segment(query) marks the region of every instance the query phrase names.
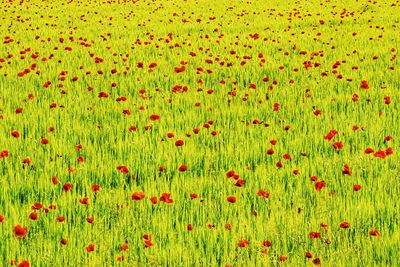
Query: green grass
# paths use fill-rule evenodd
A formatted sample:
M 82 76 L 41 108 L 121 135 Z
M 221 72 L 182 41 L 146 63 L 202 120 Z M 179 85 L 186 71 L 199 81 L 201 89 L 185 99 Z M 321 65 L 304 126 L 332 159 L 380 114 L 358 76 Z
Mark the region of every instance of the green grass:
M 57 1 L 45 2 L 33 0 L 22 2 L 1 1 L 0 28 L 3 37 L 0 47 L 0 106 L 0 151 L 7 150 L 9 155 L 0 159 L 0 213 L 5 219 L 0 225 L 0 263 L 6 266 L 13 261 L 28 260 L 32 266 L 275 266 L 312 266 L 312 259 L 319 258 L 322 266 L 400 266 L 399 207 L 397 197 L 400 193 L 398 148 L 400 88 L 399 64 L 396 57 L 400 42 L 399 3 L 387 1 L 364 2 L 356 1 L 211 1 L 207 0 L 167 1 Z M 395 152 L 383 159 L 363 151 L 368 147 L 385 150 L 390 146 Z M 38 210 L 39 220 L 29 219 L 33 204 L 38 202 L 45 207 L 55 204 L 56 210 Z M 160 197 L 162 193 L 170 193 L 174 203 L 150 203 L 151 196 Z M 243 187 L 235 187 L 236 180 L 225 178 L 228 170 L 233 170 L 246 182 Z M 12 231 L 17 224 L 28 227 L 28 234 L 19 240 Z M 311 175 L 326 182 L 326 186 L 317 192 Z M 153 247 L 145 248 L 143 234 L 150 234 Z M 132 201 L 133 192 L 145 192 L 144 200 Z M 187 62 L 185 72 L 175 73 L 173 68 L 181 66 L 181 61 Z M 324 140 L 331 129 L 339 131 L 332 141 Z M 175 85 L 187 86 L 187 92 L 172 92 Z M 345 163 L 351 167 L 352 175 L 341 175 Z M 260 188 L 270 193 L 269 200 L 257 195 Z M 37 67 L 21 77 L 17 75 L 36 63 Z M 331 145 L 339 140 L 344 147 L 338 152 Z M 321 232 L 321 238 L 310 239 L 309 232 Z M 361 80 L 367 80 L 370 89 L 360 89 Z M 238 241 L 249 240 L 249 247 L 238 247 Z M 122 165 L 130 170 L 126 175 L 116 169 Z M 63 191 L 64 183 L 72 183 L 70 192 Z M 89 206 L 79 203 L 82 197 L 89 198 Z M 350 229 L 341 229 L 339 224 L 348 221 Z M 90 187 L 96 183 L 102 189 L 95 193 Z M 89 253 L 84 249 L 91 243 L 96 249 Z M 227 196 L 236 196 L 236 203 L 228 203 Z M 263 247 L 263 240 L 271 240 L 272 247 Z M 178 168 L 187 164 L 188 171 L 179 173 Z M 184 146 L 176 147 L 175 140 L 184 140 Z M 107 92 L 109 98 L 98 98 L 100 92 Z M 152 114 L 160 115 L 160 120 L 150 121 Z M 355 184 L 361 184 L 361 191 L 352 191 Z M 49 145 L 41 144 L 41 137 L 49 139 Z M 57 222 L 57 216 L 65 216 L 65 223 Z M 379 237 L 368 234 L 375 229 L 379 230 Z M 304 257 L 307 250 L 313 254 L 311 260 Z M 126 240 L 129 250 L 119 250 Z M 21 134 L 18 139 L 10 134 L 15 130 Z M 312 68 L 304 68 L 305 61 L 311 61 Z M 52 176 L 58 177 L 58 185 L 53 185 Z M 265 153 L 271 147 L 275 152 L 272 156 Z M 149 65 L 154 62 L 158 65 L 149 72 Z M 28 165 L 22 162 L 27 156 L 32 162 Z M 189 193 L 197 193 L 199 197 L 192 200 Z M 92 225 L 85 220 L 89 217 L 95 217 Z M 390 96 L 391 104 L 385 104 L 385 96 Z M 285 262 L 280 262 L 280 255 L 289 257 Z M 84 156 L 84 164 L 77 161 L 78 156 Z M 353 94 L 360 96 L 357 102 L 352 101 Z M 278 160 L 284 164 L 282 168 L 275 167 Z M 193 225 L 193 231 L 186 230 L 188 223 Z M 46 81 L 52 82 L 48 89 L 43 86 Z M 274 103 L 279 103 L 279 110 L 274 112 Z M 66 246 L 60 243 L 61 238 L 68 240 Z M 137 68 L 137 62 L 143 62 L 144 68 Z M 115 101 L 124 95 L 128 101 Z M 23 108 L 23 112 L 16 115 L 16 108 Z M 15 40 L 7 44 L 6 35 Z M 167 138 L 167 133 L 174 133 L 174 138 Z M 96 56 L 104 61 L 95 64 Z M 287 152 L 291 160 L 282 159 Z M 233 227 L 230 231 L 225 228 L 226 223 Z M 318 108 L 322 115 L 313 115 Z M 203 126 L 213 120 L 208 129 Z M 269 142 L 277 139 L 275 147 Z M 327 232 L 320 224 L 327 224 Z

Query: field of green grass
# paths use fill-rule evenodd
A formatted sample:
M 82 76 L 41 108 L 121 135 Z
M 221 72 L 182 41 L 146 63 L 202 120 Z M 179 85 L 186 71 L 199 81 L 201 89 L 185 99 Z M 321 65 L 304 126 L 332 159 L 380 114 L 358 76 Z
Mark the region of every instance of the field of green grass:
M 0 266 L 286 266 L 400 266 L 400 191 L 399 176 L 400 65 L 397 58 L 400 42 L 400 0 L 348 1 L 177 0 L 89 1 L 0 0 Z

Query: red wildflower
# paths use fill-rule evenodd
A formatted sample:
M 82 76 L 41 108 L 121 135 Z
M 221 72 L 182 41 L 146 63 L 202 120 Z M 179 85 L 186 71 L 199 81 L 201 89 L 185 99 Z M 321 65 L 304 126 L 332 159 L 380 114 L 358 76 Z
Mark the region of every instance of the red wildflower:
M 96 184 L 95 184 L 91 186 L 92 191 L 96 192 L 100 190 L 101 189 L 100 185 Z
M 25 237 L 28 231 L 28 227 L 23 227 L 19 224 L 14 227 L 14 233 L 15 237 L 20 238 L 21 238 Z
M 0 223 L 4 223 L 4 216 L 2 215 L 0 215 Z
M 338 131 L 333 129 L 334 130 L 330 130 L 330 132 L 323 138 L 326 140 L 331 141 L 336 134 L 338 133 Z
M 375 155 L 373 156 L 384 159 L 386 156 L 386 155 L 385 151 L 381 150 L 379 150 L 373 154 Z
M 9 153 L 8 150 L 3 150 L 0 154 L 0 159 L 3 158 L 8 157 Z
M 188 170 L 188 167 L 185 165 L 181 165 L 178 170 L 180 171 L 178 172 L 184 172 Z
M 231 203 L 235 203 L 236 201 L 236 197 L 234 196 L 228 196 L 227 199 L 227 201 Z
M 32 212 L 31 214 L 30 212 L 29 218 L 32 220 L 38 220 L 39 217 L 37 213 L 36 212 Z
M 88 223 L 93 223 L 94 222 L 94 218 L 92 217 L 87 217 L 86 220 Z
M 150 116 L 150 120 L 153 121 L 159 120 L 160 118 L 160 116 L 155 114 L 154 114 Z
M 94 251 L 95 249 L 95 245 L 94 244 L 90 244 L 86 247 L 86 251 L 89 253 Z
M 173 203 L 173 201 L 170 197 L 171 194 L 169 193 L 163 193 L 160 198 L 161 203 L 162 202 L 169 203 Z
M 270 194 L 270 193 L 265 191 L 261 189 L 260 189 L 257 194 L 257 195 L 265 198 L 269 198 Z
M 326 186 L 326 183 L 323 181 L 319 181 L 315 183 L 315 188 L 318 192 L 319 191 L 324 187 Z
M 188 231 L 192 231 L 193 229 L 193 228 L 192 224 L 188 224 L 187 227 L 187 228 Z
M 149 248 L 154 245 L 150 240 L 144 240 L 145 247 L 148 248 Z
M 370 230 L 369 233 L 370 236 L 380 236 L 380 233 L 378 229 L 373 229 L 375 230 Z
M 345 221 L 345 222 L 340 223 L 340 228 L 341 228 L 345 229 L 350 228 L 350 224 L 349 223 Z
M 182 140 L 178 140 L 175 142 L 175 146 L 180 147 L 178 146 L 183 146 L 184 145 L 184 141 Z
M 312 260 L 312 263 L 315 265 L 320 265 L 321 263 L 320 258 L 316 258 Z
M 121 172 L 121 173 L 125 174 L 129 173 L 129 169 L 125 166 L 124 166 L 120 165 L 122 166 L 118 166 L 115 168 Z
M 369 154 L 374 153 L 374 150 L 372 148 L 368 147 L 363 151 L 367 154 Z
M 268 240 L 264 240 L 262 243 L 263 246 L 267 247 L 271 247 L 272 246 L 272 242 Z
M 246 182 L 242 179 L 238 179 L 235 185 L 235 186 L 239 187 L 243 187 L 245 183 Z
M 341 150 L 343 147 L 343 143 L 339 141 L 340 142 L 337 142 L 333 143 L 333 148 L 336 150 Z
M 134 192 L 132 195 L 132 200 L 140 200 L 144 199 L 145 195 L 143 192 Z
M 348 164 L 346 164 L 345 163 L 344 168 L 342 172 L 342 175 L 346 175 L 351 176 L 352 174 L 352 173 Z
M 288 258 L 289 257 L 283 255 L 279 257 L 280 262 L 285 262 Z
M 41 138 L 41 144 L 45 144 L 45 145 L 49 143 L 48 139 L 46 138 Z
M 30 263 L 26 260 L 24 260 L 20 262 L 17 267 L 30 267 Z
M 362 80 L 361 85 L 360 83 L 360 88 L 363 89 L 368 89 L 369 87 L 368 82 L 366 80 Z
M 67 240 L 64 238 L 63 237 L 60 241 L 60 242 L 62 245 L 66 245 L 67 244 Z
M 309 236 L 311 239 L 321 238 L 321 233 L 319 232 L 311 232 L 310 231 Z
M 355 191 L 359 191 L 361 189 L 361 185 L 357 184 L 353 186 L 353 190 Z
M 238 245 L 240 247 L 242 247 L 247 248 L 249 245 L 249 241 L 247 240 L 241 239 L 243 240 L 239 240 Z
M 63 185 L 63 188 L 64 192 L 68 192 L 72 187 L 73 186 L 69 183 L 67 183 Z
M 311 252 L 306 252 L 305 257 L 308 258 L 312 258 L 312 256 Z
M 11 135 L 16 138 L 19 138 L 20 137 L 20 133 L 17 131 L 15 130 L 11 132 Z

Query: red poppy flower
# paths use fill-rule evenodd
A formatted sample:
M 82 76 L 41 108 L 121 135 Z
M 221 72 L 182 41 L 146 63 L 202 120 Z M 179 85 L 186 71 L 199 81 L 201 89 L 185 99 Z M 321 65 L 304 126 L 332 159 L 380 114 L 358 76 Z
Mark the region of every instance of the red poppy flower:
M 321 263 L 320 258 L 316 258 L 312 260 L 312 263 L 315 265 L 320 265 Z
M 89 204 L 89 201 L 87 197 L 83 197 L 85 198 L 80 198 L 79 202 L 82 204 L 87 205 Z
M 357 184 L 353 186 L 353 190 L 355 191 L 359 191 L 361 189 L 361 185 Z
M 29 165 L 31 162 L 30 158 L 28 157 L 24 159 L 23 162 L 25 164 Z
M 289 257 L 283 255 L 279 257 L 280 262 L 285 262 L 288 258 Z
M 268 149 L 266 153 L 269 155 L 272 155 L 276 152 L 272 149 Z
M 389 147 L 385 150 L 386 156 L 391 155 L 394 153 L 392 148 L 390 147 Z
M 341 228 L 345 229 L 350 228 L 350 224 L 349 223 L 345 221 L 345 222 L 340 223 L 340 228 Z
M 375 153 L 373 152 L 375 151 L 371 148 L 369 147 L 367 148 L 363 151 L 367 154 Z
M 245 183 L 246 182 L 242 179 L 238 179 L 235 185 L 235 186 L 239 187 L 243 187 Z
M 369 87 L 368 82 L 366 80 L 362 80 L 361 85 L 360 83 L 360 88 L 363 89 L 368 89 Z
M 38 210 L 43 208 L 43 205 L 40 203 L 35 203 L 31 208 L 34 210 Z
M 343 147 L 343 143 L 339 141 L 340 142 L 337 142 L 333 143 L 333 148 L 336 150 L 341 150 Z
M 312 256 L 311 252 L 306 252 L 305 257 L 308 258 L 312 258 Z
M 193 228 L 192 224 L 188 224 L 187 227 L 187 228 L 188 231 L 192 231 L 193 229 Z
M 274 146 L 276 145 L 277 141 L 278 140 L 270 140 L 270 144 Z
M 26 260 L 24 260 L 20 262 L 17 267 L 30 267 L 30 263 Z
M 330 130 L 330 132 L 323 138 L 326 140 L 331 141 L 336 134 L 338 133 L 338 131 L 333 129 L 334 130 Z
M 69 183 L 67 183 L 63 185 L 63 188 L 64 192 L 68 192 L 72 187 L 73 186 Z
M 4 216 L 2 215 L 0 215 L 0 223 L 4 223 Z
M 319 232 L 311 232 L 310 231 L 309 236 L 311 239 L 321 238 L 321 233 Z
M 87 217 L 86 220 L 87 222 L 92 224 L 94 222 L 94 218 L 92 217 Z
M 94 244 L 90 244 L 86 247 L 86 251 L 89 253 L 94 251 L 95 249 L 95 245 Z
M 132 200 L 140 200 L 144 199 L 145 195 L 143 192 L 134 192 L 132 195 Z
M 290 160 L 291 158 L 290 154 L 284 154 L 283 157 L 285 160 Z
M 16 138 L 19 138 L 20 137 L 20 133 L 17 131 L 15 130 L 11 132 L 11 135 Z
M 327 185 L 326 184 L 324 181 L 318 181 L 320 182 L 316 182 L 315 184 L 315 188 L 318 192 L 319 191 L 324 187 Z
M 0 154 L 0 159 L 3 158 L 8 157 L 9 153 L 8 150 L 3 150 Z
M 370 236 L 380 236 L 380 233 L 378 229 L 373 229 L 375 230 L 370 230 L 369 233 Z
M 167 138 L 173 138 L 174 136 L 174 134 L 172 133 L 167 133 Z
M 193 199 L 198 198 L 198 194 L 194 193 L 190 193 L 190 198 Z
M 238 245 L 240 247 L 246 248 L 249 247 L 249 241 L 247 240 L 241 239 L 243 240 L 239 240 Z
M 227 199 L 227 201 L 231 203 L 235 203 L 236 201 L 236 197 L 234 196 L 228 196 Z
M 374 153 L 374 157 L 376 157 L 384 159 L 386 156 L 386 155 L 385 151 L 381 150 L 378 150 L 378 151 Z
M 20 238 L 21 238 L 25 237 L 28 231 L 28 227 L 23 227 L 19 224 L 14 227 L 14 233 L 15 237 Z
M 100 185 L 96 184 L 95 184 L 91 186 L 92 191 L 96 192 L 100 190 L 101 189 Z
M 188 167 L 185 165 L 181 165 L 178 170 L 180 171 L 178 172 L 184 172 L 188 170 Z
M 66 245 L 67 244 L 67 240 L 64 238 L 63 237 L 60 241 L 60 242 L 62 245 Z
M 160 118 L 160 116 L 155 114 L 154 114 L 150 116 L 150 120 L 153 121 L 159 120 Z
M 149 240 L 144 240 L 145 247 L 148 248 L 152 247 L 154 244 Z
M 387 142 L 393 139 L 393 137 L 389 135 L 387 136 L 383 139 Z
M 121 172 L 121 173 L 125 174 L 129 173 L 129 169 L 125 166 L 124 166 L 120 165 L 122 166 L 118 166 L 115 168 Z
M 41 138 L 41 144 L 45 144 L 45 145 L 49 143 L 48 139 L 46 138 Z
M 264 240 L 262 243 L 263 246 L 267 247 L 271 247 L 272 246 L 272 242 L 268 240 Z
M 162 202 L 169 203 L 173 203 L 173 201 L 170 197 L 171 194 L 169 193 L 163 193 L 160 198 L 161 203 Z
M 344 168 L 342 172 L 342 175 L 346 175 L 351 176 L 352 174 L 352 173 L 348 164 L 346 164 L 345 163 Z
M 235 175 L 235 171 L 233 170 L 231 170 L 226 173 L 226 177 L 229 178 L 233 177 Z
M 125 243 L 121 245 L 120 248 L 121 251 L 125 251 L 128 250 L 128 244 Z
M 225 229 L 230 230 L 228 231 L 232 230 L 232 226 L 229 224 L 225 224 Z
M 178 140 L 175 142 L 175 146 L 180 147 L 178 146 L 183 146 L 184 145 L 184 141 L 182 140 Z
M 283 163 L 279 161 L 279 162 L 276 163 L 276 167 L 281 168 L 283 167 Z
M 36 212 L 32 212 L 31 214 L 30 212 L 29 218 L 32 220 L 38 220 L 39 217 L 37 213 Z
M 257 195 L 265 198 L 269 198 L 270 194 L 270 193 L 265 191 L 261 189 L 260 189 L 257 194 Z
M 65 217 L 63 216 L 58 216 L 57 219 L 58 222 L 64 222 L 65 221 Z

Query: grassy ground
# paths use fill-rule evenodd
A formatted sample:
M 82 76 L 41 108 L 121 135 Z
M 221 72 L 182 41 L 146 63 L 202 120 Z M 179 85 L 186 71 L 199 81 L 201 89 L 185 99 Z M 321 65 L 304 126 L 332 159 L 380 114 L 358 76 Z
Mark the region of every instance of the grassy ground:
M 310 266 L 317 263 L 326 266 L 399 266 L 400 235 L 399 230 L 399 138 L 400 67 L 396 57 L 400 42 L 399 3 L 395 1 L 211 1 L 207 0 L 167 1 L 1 1 L 0 17 L 0 165 L 0 265 L 19 264 L 26 260 L 32 266 L 231 266 Z M 15 233 L 17 224 L 27 228 L 28 232 Z

